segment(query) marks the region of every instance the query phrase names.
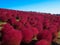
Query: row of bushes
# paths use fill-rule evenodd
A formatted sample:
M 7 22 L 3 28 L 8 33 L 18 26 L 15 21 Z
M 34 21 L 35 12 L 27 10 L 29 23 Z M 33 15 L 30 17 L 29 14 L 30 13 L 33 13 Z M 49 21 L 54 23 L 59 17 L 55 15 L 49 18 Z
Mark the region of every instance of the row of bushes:
M 2 22 L 6 22 L 6 24 L 4 24 L 0 25 L 1 27 L 2 25 L 1 34 L 2 34 L 1 39 L 2 45 L 20 45 L 22 42 L 28 44 L 32 41 L 32 39 L 36 37 L 37 43 L 36 41 L 35 45 L 49 45 L 53 42 L 52 41 L 56 39 L 58 35 L 57 34 L 60 30 L 60 16 L 59 15 L 51 14 L 42 13 L 32 12 L 27 12 L 14 10 L 2 9 L 0 9 L 0 21 Z

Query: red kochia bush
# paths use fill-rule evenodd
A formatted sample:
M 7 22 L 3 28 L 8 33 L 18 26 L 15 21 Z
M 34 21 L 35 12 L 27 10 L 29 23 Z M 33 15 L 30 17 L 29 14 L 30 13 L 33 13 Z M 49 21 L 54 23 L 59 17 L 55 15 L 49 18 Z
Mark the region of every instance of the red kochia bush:
M 7 31 L 4 35 L 3 33 L 2 41 L 2 45 L 20 45 L 22 39 L 22 35 L 21 31 L 16 30 L 12 30 L 8 32 Z
M 19 22 L 17 22 L 12 26 L 16 29 L 23 29 L 24 25 L 23 23 L 18 21 Z
M 6 21 L 12 25 L 14 25 L 16 22 L 16 18 L 13 18 L 13 17 L 7 20 L 9 21 Z
M 23 28 L 23 30 L 21 30 L 23 35 L 23 42 L 28 43 L 30 43 L 31 42 L 33 37 L 33 33 L 31 29 L 30 31 L 28 28 Z
M 0 20 L 4 22 L 5 21 L 7 21 L 7 19 L 6 15 L 2 15 L 0 18 Z
M 35 45 L 50 45 L 48 41 L 43 39 L 44 40 L 37 41 Z
M 22 18 L 18 20 L 24 24 L 29 21 L 27 21 L 28 19 L 28 15 L 24 15 L 21 17 Z
M 3 12 L 2 14 L 1 12 L 0 18 L 2 21 L 6 21 L 11 18 L 11 15 L 7 12 Z
M 53 39 L 57 39 L 58 33 L 58 26 L 55 24 L 51 24 L 53 25 L 49 25 L 51 26 L 49 31 L 52 33 L 53 37 Z
M 36 27 L 39 31 L 40 33 L 43 29 L 43 20 L 44 20 L 43 16 L 39 15 L 37 15 L 38 21 L 36 25 Z
M 48 29 L 50 25 L 50 22 L 48 18 L 46 19 L 45 17 L 43 25 L 44 27 L 44 29 Z
M 39 32 L 37 28 L 33 27 L 31 29 L 33 33 L 34 36 L 37 36 Z
M 50 24 L 50 29 L 48 30 L 52 33 L 58 32 L 57 31 L 57 26 L 52 24 L 51 26 Z
M 38 17 L 37 17 L 34 15 L 29 15 L 28 19 L 28 23 L 29 22 L 31 26 L 36 27 L 37 24 L 39 20 Z
M 31 28 L 31 26 L 29 22 L 25 22 L 24 26 L 27 28 Z
M 42 30 L 43 32 L 43 27 L 42 23 L 40 23 L 38 22 L 36 26 L 36 27 L 39 31 L 39 34 Z
M 38 40 L 45 39 L 50 42 L 52 41 L 52 34 L 47 30 L 43 30 L 41 34 L 40 32 L 37 36 L 37 38 Z
M 14 29 L 11 25 L 7 23 L 8 24 L 3 25 L 2 32 L 3 36 L 2 37 L 2 45 L 20 45 L 20 43 L 22 39 L 22 32 Z
M 6 18 L 7 16 L 7 20 L 11 18 L 12 18 L 12 14 L 8 12 L 7 11 Z
M 7 32 L 11 31 L 13 28 L 9 23 L 5 24 L 4 24 L 2 29 L 1 29 L 4 34 Z

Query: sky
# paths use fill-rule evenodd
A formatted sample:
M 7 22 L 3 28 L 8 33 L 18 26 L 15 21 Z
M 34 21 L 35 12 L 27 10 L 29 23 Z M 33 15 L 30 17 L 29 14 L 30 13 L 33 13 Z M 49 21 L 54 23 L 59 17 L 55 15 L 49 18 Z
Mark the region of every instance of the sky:
M 29 11 L 39 12 L 48 13 L 56 14 L 60 14 L 60 0 L 0 0 L 0 8 L 4 8 L 16 10 Z

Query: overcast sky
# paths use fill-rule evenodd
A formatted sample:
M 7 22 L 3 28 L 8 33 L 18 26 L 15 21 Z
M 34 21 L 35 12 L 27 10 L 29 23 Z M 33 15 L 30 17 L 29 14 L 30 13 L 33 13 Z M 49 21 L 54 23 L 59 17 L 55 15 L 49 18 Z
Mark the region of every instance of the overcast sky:
M 42 12 L 47 13 L 51 13 L 54 14 L 52 13 L 56 14 L 60 14 L 60 0 L 0 0 L 0 8 L 15 9 L 18 10 L 29 11 Z

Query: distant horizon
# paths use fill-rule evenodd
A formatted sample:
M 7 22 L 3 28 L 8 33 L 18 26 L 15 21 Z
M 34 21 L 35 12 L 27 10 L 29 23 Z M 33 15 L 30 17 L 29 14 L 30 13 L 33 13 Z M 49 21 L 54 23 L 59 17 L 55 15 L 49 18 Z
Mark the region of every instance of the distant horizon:
M 11 1 L 5 0 L 6 1 L 0 0 L 0 8 L 10 9 L 14 10 L 27 11 L 38 12 L 47 13 L 56 14 L 60 14 L 60 0 L 14 0 L 16 1 L 10 0 Z
M 0 9 L 4 9 L 13 10 L 19 11 L 28 12 L 33 12 L 40 13 L 44 13 L 51 14 L 53 15 L 54 14 L 56 13 L 52 13 L 42 12 L 32 11 L 28 11 L 20 10 L 12 9 L 4 8 L 0 8 Z M 58 15 L 60 15 L 59 13 Z

